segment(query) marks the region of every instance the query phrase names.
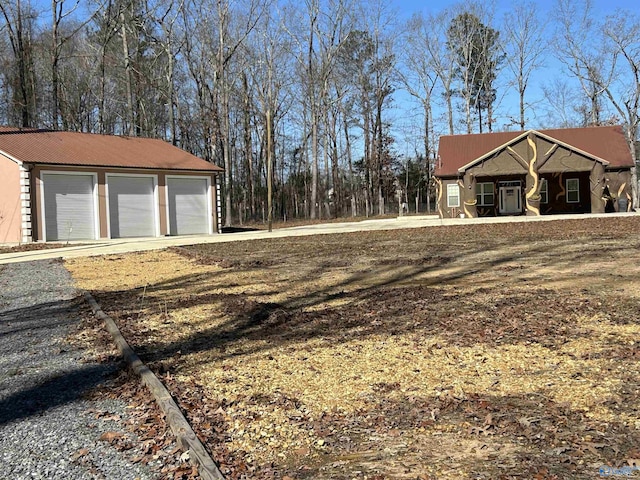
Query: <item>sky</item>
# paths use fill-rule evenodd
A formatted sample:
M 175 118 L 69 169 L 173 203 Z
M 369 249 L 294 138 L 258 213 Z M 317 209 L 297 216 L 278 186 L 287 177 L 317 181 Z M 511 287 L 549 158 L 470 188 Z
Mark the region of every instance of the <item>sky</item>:
M 415 148 L 421 146 L 420 133 L 422 122 L 420 109 L 415 107 L 406 93 L 398 90 L 395 94 L 395 106 L 390 119 L 395 126 L 395 135 L 402 154 L 413 155 Z M 546 65 L 535 72 L 531 80 L 527 93 L 527 101 L 533 105 L 527 113 L 528 127 L 539 128 L 550 126 L 549 104 L 543 101 L 542 85 L 548 85 L 556 78 L 567 78 L 562 73 L 562 66 L 550 51 L 546 59 Z M 396 12 L 400 23 L 406 21 L 415 13 L 436 14 L 451 6 L 465 2 L 446 0 L 388 0 L 391 8 Z M 516 90 L 503 84 L 497 84 L 498 98 L 496 102 L 496 121 L 493 126 L 496 130 L 508 128 L 512 120 L 508 117 L 518 114 L 518 96 Z M 637 0 L 592 0 L 592 9 L 596 17 L 603 18 L 619 9 L 634 11 L 640 14 L 640 7 Z M 528 0 L 493 0 L 497 26 L 514 3 Z M 538 10 L 552 19 L 557 0 L 531 1 L 536 5 Z M 46 19 L 49 14 L 51 0 L 31 0 L 32 5 L 42 12 Z M 67 0 L 67 6 L 72 7 L 78 0 Z M 80 8 L 87 6 L 87 0 L 79 0 Z M 444 133 L 444 125 L 440 122 L 438 133 Z M 460 125 L 458 134 L 465 129 Z
M 432 13 L 436 13 L 459 2 L 447 0 L 391 0 L 391 4 L 397 9 L 401 16 L 408 18 L 415 12 Z M 614 11 L 618 8 L 638 11 L 640 7 L 637 0 L 592 0 L 593 9 L 597 13 L 604 15 Z M 498 15 L 502 15 L 514 4 L 514 0 L 496 0 L 496 8 Z M 556 0 L 544 0 L 540 1 L 533 1 L 541 11 L 552 11 L 556 3 Z
M 553 121 L 549 114 L 550 108 L 548 102 L 544 101 L 542 85 L 548 85 L 556 78 L 572 80 L 564 73 L 562 64 L 549 52 L 545 61 L 545 66 L 537 70 L 532 76 L 526 95 L 527 101 L 533 104 L 527 113 L 528 128 L 542 128 L 549 127 Z M 407 94 L 396 92 L 396 114 L 402 118 L 396 132 L 396 137 L 402 154 L 413 155 L 417 140 L 411 141 L 421 127 L 419 111 L 415 109 L 408 112 Z M 465 2 L 438 0 L 391 0 L 392 8 L 396 9 L 399 21 L 407 20 L 415 13 L 436 14 L 448 8 Z M 518 111 L 518 95 L 515 89 L 502 84 L 499 88 L 494 130 L 517 128 L 509 125 L 511 120 L 507 114 L 515 116 Z M 636 0 L 592 0 L 592 9 L 594 16 L 601 19 L 620 9 L 640 13 L 640 3 Z M 495 16 L 498 27 L 504 16 L 518 0 L 494 0 Z M 542 1 L 532 1 L 539 11 L 552 18 L 558 0 L 544 0 Z M 457 133 L 466 133 L 465 127 L 459 124 Z M 447 127 L 440 122 L 440 133 L 449 133 L 442 131 Z

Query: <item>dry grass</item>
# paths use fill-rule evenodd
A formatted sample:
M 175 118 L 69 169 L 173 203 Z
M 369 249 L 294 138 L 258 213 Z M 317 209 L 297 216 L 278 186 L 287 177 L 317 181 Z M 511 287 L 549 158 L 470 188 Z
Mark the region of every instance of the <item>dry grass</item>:
M 140 355 L 158 372 L 169 372 L 194 422 L 232 478 L 409 478 L 595 478 L 600 465 L 621 465 L 640 456 L 640 428 L 638 399 L 640 318 L 640 221 L 624 218 L 503 225 L 483 225 L 293 238 L 190 247 L 168 251 L 67 261 L 67 265 L 82 288 L 90 289 L 119 324 Z M 215 450 L 222 441 L 226 451 Z

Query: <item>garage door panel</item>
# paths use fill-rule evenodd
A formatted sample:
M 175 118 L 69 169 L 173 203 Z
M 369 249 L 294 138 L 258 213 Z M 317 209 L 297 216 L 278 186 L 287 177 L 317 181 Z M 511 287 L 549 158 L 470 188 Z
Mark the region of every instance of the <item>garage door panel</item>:
M 142 177 L 108 176 L 108 183 L 110 233 L 112 238 L 143 237 L 156 235 L 156 213 L 154 192 L 155 188 L 155 182 L 153 177 Z
M 47 241 L 96 239 L 96 220 L 94 189 L 94 175 L 42 174 L 44 196 L 45 233 Z
M 167 178 L 169 214 L 169 230 L 171 235 L 205 234 L 209 232 L 209 206 L 208 183 L 206 178 Z

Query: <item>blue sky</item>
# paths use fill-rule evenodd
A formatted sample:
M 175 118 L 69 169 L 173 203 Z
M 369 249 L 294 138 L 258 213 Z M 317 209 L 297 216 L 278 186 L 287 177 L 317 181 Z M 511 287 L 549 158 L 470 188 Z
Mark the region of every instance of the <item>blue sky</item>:
M 563 78 L 562 67 L 549 51 L 545 67 L 538 70 L 532 78 L 527 94 L 527 101 L 535 105 L 527 112 L 528 127 L 537 128 L 551 126 L 548 114 L 549 104 L 543 101 L 542 86 L 551 82 L 556 78 Z M 420 109 L 414 109 L 411 102 L 407 100 L 407 95 L 399 91 L 396 94 L 396 109 L 391 113 L 393 122 L 396 126 L 397 143 L 403 145 L 401 153 L 412 153 L 413 147 L 406 145 L 407 138 L 419 139 L 420 126 L 422 122 Z M 437 13 L 451 6 L 466 2 L 458 2 L 442 0 L 389 0 L 391 8 L 397 11 L 400 23 L 409 18 L 413 13 L 422 12 L 426 14 Z M 516 92 L 505 85 L 503 80 L 503 85 L 498 85 L 498 99 L 496 107 L 497 119 L 494 125 L 494 129 L 503 129 L 509 122 L 508 115 L 516 115 L 518 101 Z M 594 16 L 601 18 L 613 13 L 618 9 L 622 9 L 639 12 L 638 0 L 592 0 Z M 497 29 L 504 15 L 518 0 L 494 0 L 496 24 Z M 535 2 L 539 11 L 544 13 L 549 19 L 553 18 L 557 0 L 544 0 Z M 41 12 L 43 19 L 48 19 L 50 14 L 50 0 L 31 0 L 33 6 Z M 76 0 L 66 0 L 67 7 L 75 6 Z M 81 8 L 87 5 L 87 0 L 80 0 Z M 444 129 L 441 123 L 436 130 L 442 133 Z M 413 143 L 420 142 L 414 139 Z
M 527 91 L 526 100 L 534 105 L 527 112 L 528 128 L 541 128 L 553 126 L 553 119 L 549 114 L 551 109 L 542 92 L 542 86 L 550 84 L 555 79 L 574 81 L 563 72 L 563 67 L 550 50 L 545 57 L 545 65 L 533 74 Z M 414 148 L 411 144 L 417 142 L 411 140 L 421 128 L 421 113 L 418 109 L 408 110 L 407 96 L 400 92 L 396 92 L 396 111 L 394 116 L 400 117 L 396 137 L 398 141 L 397 145 L 402 145 L 400 153 L 412 154 Z M 400 22 L 409 18 L 418 11 L 426 14 L 436 14 L 447 8 L 464 2 L 459 2 L 440 0 L 391 0 L 392 5 L 398 12 Z M 494 130 L 506 128 L 510 121 L 507 115 L 515 115 L 518 111 L 518 92 L 506 86 L 504 82 L 499 86 L 496 114 L 497 118 L 494 124 Z M 640 13 L 639 0 L 592 0 L 592 9 L 595 19 L 601 19 L 620 9 Z M 499 28 L 504 15 L 518 0 L 495 0 L 495 27 Z M 557 0 L 534 1 L 539 11 L 552 20 L 557 4 Z M 442 121 L 435 128 L 438 133 L 445 133 L 445 126 Z M 464 125 L 457 125 L 458 133 L 464 133 Z M 550 25 L 549 33 L 553 33 L 554 25 Z M 410 133 L 404 133 L 404 139 L 402 130 Z M 553 23 L 550 19 L 549 24 Z
M 450 6 L 461 2 L 457 2 L 442 0 L 391 0 L 391 3 L 397 8 L 401 15 L 409 17 L 412 13 L 421 11 L 427 13 L 434 12 L 438 12 Z M 592 3 L 595 13 L 605 15 L 614 11 L 618 8 L 633 10 L 638 11 L 639 7 L 637 0 L 593 0 Z M 514 4 L 514 0 L 496 0 L 496 7 L 497 11 L 500 16 Z M 555 0 L 533 1 L 541 11 L 552 11 L 556 3 Z

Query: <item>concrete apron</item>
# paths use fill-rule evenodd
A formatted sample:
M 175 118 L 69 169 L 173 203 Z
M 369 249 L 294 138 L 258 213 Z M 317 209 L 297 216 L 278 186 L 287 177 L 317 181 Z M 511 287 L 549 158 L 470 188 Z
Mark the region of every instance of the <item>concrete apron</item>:
M 434 227 L 441 226 L 501 223 L 536 222 L 558 221 L 570 219 L 609 218 L 616 216 L 640 216 L 640 212 L 630 212 L 628 213 L 582 214 L 552 215 L 535 217 L 529 216 L 515 216 L 442 219 L 434 215 L 414 216 L 405 216 L 389 219 L 375 219 L 356 222 L 331 223 L 282 228 L 270 232 L 263 230 L 221 234 L 205 235 L 104 240 L 96 240 L 85 242 L 77 242 L 61 248 L 0 254 L 0 265 L 4 264 L 54 258 L 70 258 L 155 250 L 175 246 L 275 238 L 368 231 Z

